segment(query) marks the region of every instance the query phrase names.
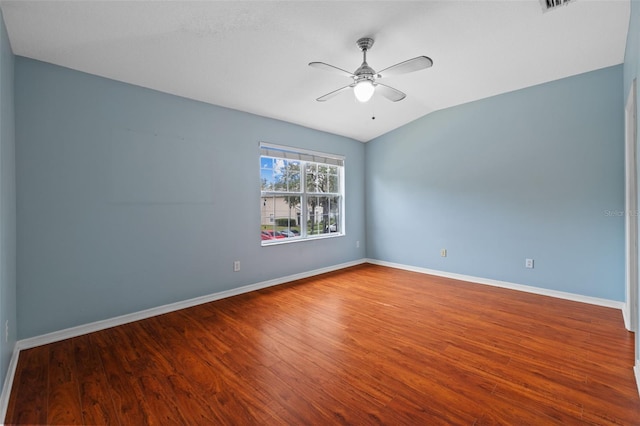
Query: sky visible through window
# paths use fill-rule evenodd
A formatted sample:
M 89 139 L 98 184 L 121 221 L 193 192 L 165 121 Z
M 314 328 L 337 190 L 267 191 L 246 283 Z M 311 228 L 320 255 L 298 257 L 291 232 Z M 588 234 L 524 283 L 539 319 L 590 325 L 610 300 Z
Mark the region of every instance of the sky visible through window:
M 261 164 L 261 168 L 260 177 L 263 184 L 263 189 L 273 189 L 276 181 L 282 178 L 282 176 L 285 166 L 285 160 L 276 158 L 262 157 L 260 160 Z

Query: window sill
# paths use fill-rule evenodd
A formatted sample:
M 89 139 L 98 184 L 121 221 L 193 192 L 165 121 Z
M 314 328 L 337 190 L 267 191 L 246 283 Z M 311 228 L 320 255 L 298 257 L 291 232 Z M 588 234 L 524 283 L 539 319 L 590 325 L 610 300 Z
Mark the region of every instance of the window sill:
M 335 232 L 337 233 L 324 234 L 317 236 L 303 238 L 299 237 L 292 237 L 273 240 L 263 240 L 260 246 L 265 247 L 288 244 L 302 242 L 314 241 L 328 239 L 345 236 L 345 233 L 339 233 Z

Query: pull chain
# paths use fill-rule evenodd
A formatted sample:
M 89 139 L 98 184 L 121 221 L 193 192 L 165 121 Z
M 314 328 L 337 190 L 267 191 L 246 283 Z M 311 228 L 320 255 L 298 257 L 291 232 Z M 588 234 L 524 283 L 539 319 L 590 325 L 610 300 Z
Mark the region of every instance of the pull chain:
M 375 112 L 375 96 L 371 101 L 371 107 L 372 113 L 371 120 L 375 120 L 376 119 Z

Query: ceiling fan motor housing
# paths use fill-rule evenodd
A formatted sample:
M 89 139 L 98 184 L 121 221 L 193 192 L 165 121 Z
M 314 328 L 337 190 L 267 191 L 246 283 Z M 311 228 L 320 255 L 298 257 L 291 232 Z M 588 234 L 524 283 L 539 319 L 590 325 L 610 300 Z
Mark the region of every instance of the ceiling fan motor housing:
M 373 80 L 376 74 L 374 70 L 365 62 L 354 72 L 354 74 L 356 81 L 362 80 L 364 79 Z

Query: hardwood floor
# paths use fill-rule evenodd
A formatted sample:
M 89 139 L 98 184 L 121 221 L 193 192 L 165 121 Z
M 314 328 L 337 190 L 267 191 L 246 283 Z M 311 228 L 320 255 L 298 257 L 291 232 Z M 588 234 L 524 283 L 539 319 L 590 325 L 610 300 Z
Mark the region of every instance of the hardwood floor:
M 624 329 L 621 311 L 371 265 L 361 266 L 225 299 L 21 352 L 5 422 L 13 424 L 184 424 L 188 425 L 241 424 L 400 424 L 459 425 L 640 424 L 640 400 L 633 374 L 633 335 Z

